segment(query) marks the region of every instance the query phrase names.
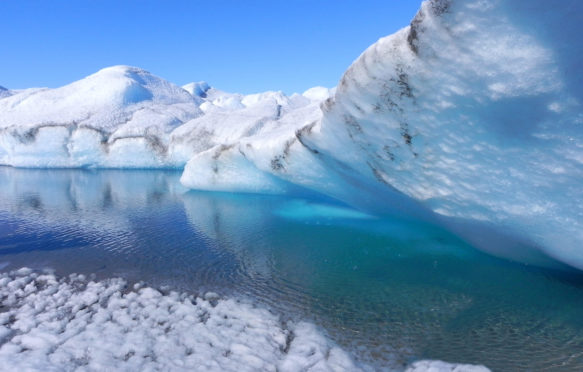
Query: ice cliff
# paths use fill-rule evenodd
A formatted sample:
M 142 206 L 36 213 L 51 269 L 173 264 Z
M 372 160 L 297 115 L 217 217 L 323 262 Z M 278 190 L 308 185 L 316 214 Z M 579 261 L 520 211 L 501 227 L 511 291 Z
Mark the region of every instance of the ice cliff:
M 546 255 L 583 269 L 583 91 L 583 43 L 580 38 L 583 3 L 576 0 L 547 1 L 537 0 L 426 0 L 409 26 L 369 47 L 349 68 L 335 89 L 316 88 L 289 97 L 279 92 L 244 95 L 223 92 L 203 82 L 189 84 L 181 88 L 137 68 L 120 66 L 109 68 L 62 88 L 0 92 L 0 164 L 32 167 L 185 167 L 181 182 L 190 188 L 210 190 L 279 193 L 303 187 L 330 195 L 357 207 L 379 213 L 398 213 L 438 223 L 454 231 L 474 245 L 497 255 L 541 265 Z
M 494 254 L 534 264 L 545 265 L 545 255 L 583 269 L 583 148 L 582 75 L 576 66 L 583 66 L 583 43 L 578 39 L 583 4 L 575 1 L 560 2 L 495 0 L 475 1 L 425 1 L 409 26 L 369 47 L 344 74 L 333 97 L 323 102 L 321 116 L 303 126 L 242 139 L 239 143 L 197 154 L 187 164 L 182 180 L 188 186 L 205 189 L 276 192 L 283 187 L 281 180 L 332 195 L 353 205 L 383 213 L 395 212 L 433 220 L 455 231 L 473 244 Z

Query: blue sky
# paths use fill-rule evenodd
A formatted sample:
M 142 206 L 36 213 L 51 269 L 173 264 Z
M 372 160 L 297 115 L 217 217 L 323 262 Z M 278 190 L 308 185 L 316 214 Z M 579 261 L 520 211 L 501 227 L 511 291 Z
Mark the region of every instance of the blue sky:
M 57 87 L 82 78 L 104 67 L 119 64 L 138 66 L 180 85 L 193 81 L 205 80 L 214 86 L 227 91 L 249 93 L 270 90 L 282 90 L 287 93 L 300 92 L 314 85 L 335 86 L 343 72 L 364 49 L 381 37 L 390 34 L 407 25 L 419 6 L 421 0 L 290 0 L 286 1 L 220 0 L 195 1 L 169 0 L 81 0 L 75 1 L 53 0 L 0 0 L 0 17 L 2 40 L 0 44 L 0 84 L 8 88 L 21 88 L 37 86 Z

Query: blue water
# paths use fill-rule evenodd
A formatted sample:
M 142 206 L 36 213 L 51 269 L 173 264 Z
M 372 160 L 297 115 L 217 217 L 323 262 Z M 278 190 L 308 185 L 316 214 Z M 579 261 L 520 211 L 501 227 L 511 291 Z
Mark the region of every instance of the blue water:
M 413 221 L 378 218 L 319 196 L 286 197 L 195 192 L 184 189 L 179 183 L 180 173 L 158 171 L 20 170 L 0 166 L 0 269 L 6 271 L 19 267 L 52 268 L 57 274 L 84 273 L 99 279 L 116 276 L 158 287 L 198 293 L 211 290 L 225 296 L 247 297 L 288 319 L 311 320 L 323 328 L 332 339 L 353 353 L 358 359 L 394 367 L 418 358 L 485 364 L 494 370 L 583 370 L 583 274 L 557 264 L 557 269 L 543 269 L 496 258 L 476 250 L 440 228 Z

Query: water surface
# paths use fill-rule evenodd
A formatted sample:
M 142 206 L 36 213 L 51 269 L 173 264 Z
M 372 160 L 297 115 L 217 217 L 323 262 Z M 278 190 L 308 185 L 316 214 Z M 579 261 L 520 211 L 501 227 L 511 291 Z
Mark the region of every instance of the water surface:
M 0 166 L 0 267 L 5 271 L 24 266 L 36 268 L 52 267 L 58 274 L 81 273 L 101 278 L 120 277 L 165 289 L 175 289 L 196 293 L 213 291 L 225 296 L 246 297 L 288 319 L 313 321 L 323 328 L 335 342 L 351 351 L 357 358 L 383 366 L 398 367 L 415 359 L 439 359 L 453 362 L 483 364 L 495 370 L 583 370 L 583 275 L 571 269 L 546 270 L 496 258 L 476 250 L 440 228 L 418 222 L 374 217 L 351 209 L 332 200 L 313 195 L 293 197 L 208 193 L 185 190 L 179 183 L 180 173 L 163 171 L 19 170 Z

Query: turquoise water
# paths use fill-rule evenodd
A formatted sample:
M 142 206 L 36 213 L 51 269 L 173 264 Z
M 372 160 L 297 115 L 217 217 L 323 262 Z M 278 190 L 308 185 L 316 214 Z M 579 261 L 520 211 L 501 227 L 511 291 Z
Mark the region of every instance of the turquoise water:
M 197 293 L 210 290 L 226 296 L 243 296 L 271 309 L 286 319 L 315 321 L 336 342 L 351 351 L 358 359 L 395 368 L 416 359 L 440 359 L 454 362 L 483 364 L 495 370 L 583 370 L 583 274 L 557 264 L 553 271 L 498 259 L 476 250 L 440 228 L 413 221 L 378 218 L 318 196 L 289 197 L 192 192 L 179 185 L 180 172 L 145 171 L 23 170 L 0 167 L 0 268 L 5 271 L 20 267 L 52 268 L 60 275 L 82 273 L 101 278 L 116 276 L 166 289 L 176 289 Z

